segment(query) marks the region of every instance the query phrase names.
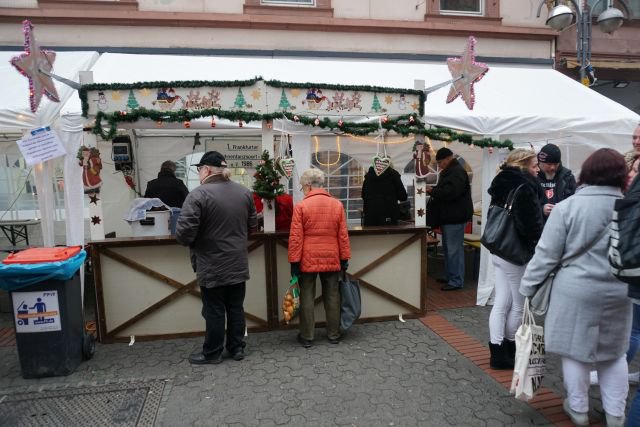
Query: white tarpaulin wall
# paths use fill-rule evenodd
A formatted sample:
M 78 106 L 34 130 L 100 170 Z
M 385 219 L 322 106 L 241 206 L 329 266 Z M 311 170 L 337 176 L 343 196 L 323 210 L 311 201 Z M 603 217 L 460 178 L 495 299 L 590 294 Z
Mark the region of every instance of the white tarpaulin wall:
M 65 176 L 70 176 L 75 173 L 80 181 L 79 187 L 81 192 L 82 185 L 80 175 L 81 168 L 74 167 L 76 153 L 82 138 L 82 122 L 73 128 L 74 133 L 63 136 L 70 128 L 59 120 L 61 115 L 65 113 L 63 107 L 68 99 L 73 96 L 77 97 L 74 89 L 58 82 L 54 82 L 61 102 L 57 103 L 49 101 L 44 95 L 36 113 L 31 113 L 29 105 L 29 88 L 28 79 L 20 74 L 9 62 L 12 58 L 24 52 L 0 52 L 0 77 L 4 93 L 0 106 L 0 133 L 6 135 L 0 141 L 0 152 L 6 155 L 8 160 L 20 154 L 15 142 L 24 132 L 37 127 L 51 125 L 55 128 L 63 143 L 68 154 L 64 160 L 64 168 Z M 56 56 L 53 73 L 73 81 L 79 81 L 79 71 L 89 70 L 98 58 L 98 52 L 59 52 Z M 46 216 L 51 216 L 54 209 L 52 197 L 40 197 L 38 200 L 42 219 L 43 235 L 44 241 L 53 240 L 53 229 L 47 226 L 53 222 L 45 220 Z M 71 231 L 67 220 L 67 245 L 82 244 L 85 240 L 80 231 Z M 42 170 L 36 169 L 36 180 L 41 183 L 41 189 L 51 178 L 50 165 Z M 66 205 L 66 219 L 78 212 L 82 215 L 82 198 L 75 197 L 80 201 L 79 207 Z M 65 205 L 74 199 L 70 194 L 78 193 L 72 188 L 65 187 Z
M 559 73 L 547 67 L 501 66 L 490 64 L 490 71 L 475 85 L 476 101 L 474 110 L 469 111 L 459 99 L 446 105 L 447 87 L 428 95 L 425 119 L 430 123 L 455 128 L 498 139 L 511 139 L 519 145 L 528 147 L 531 142 L 537 149 L 547 141 L 556 143 L 562 148 L 564 163 L 576 172 L 583 159 L 595 149 L 606 145 L 624 152 L 630 148 L 630 134 L 640 118 L 637 114 Z M 414 88 L 414 80 L 424 80 L 426 88 L 451 79 L 446 64 L 394 61 L 380 62 L 363 60 L 218 57 L 206 57 L 103 54 L 93 67 L 95 83 L 135 83 L 145 81 L 221 80 L 242 80 L 260 76 L 266 79 L 296 82 Z M 481 150 L 452 143 L 452 150 L 463 155 L 474 169 L 474 200 L 483 199 L 485 213 L 488 200 L 484 195 L 499 162 L 502 153 L 488 154 L 487 150 Z M 485 270 L 487 254 L 483 252 L 483 264 L 478 293 L 478 304 L 485 304 L 493 288 L 493 278 Z M 77 115 L 81 111 L 79 100 L 74 96 L 66 105 L 64 114 Z M 140 167 L 146 171 L 157 169 L 157 164 L 146 164 L 140 155 Z M 399 154 L 392 153 L 398 170 L 404 162 Z M 361 151 L 355 144 L 344 151 Z M 357 154 L 366 160 L 368 156 Z M 408 152 L 412 144 L 407 144 Z

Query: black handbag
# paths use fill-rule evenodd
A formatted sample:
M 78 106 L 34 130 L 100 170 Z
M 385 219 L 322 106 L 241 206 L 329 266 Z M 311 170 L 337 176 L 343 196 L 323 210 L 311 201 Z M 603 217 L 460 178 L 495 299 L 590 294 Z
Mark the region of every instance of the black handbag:
M 493 254 L 514 264 L 523 265 L 527 263 L 532 257 L 534 253 L 534 247 L 523 239 L 516 229 L 515 219 L 512 214 L 512 209 L 517 193 L 524 184 L 520 184 L 516 189 L 511 190 L 504 205 L 491 205 L 488 211 L 486 225 L 480 242 Z

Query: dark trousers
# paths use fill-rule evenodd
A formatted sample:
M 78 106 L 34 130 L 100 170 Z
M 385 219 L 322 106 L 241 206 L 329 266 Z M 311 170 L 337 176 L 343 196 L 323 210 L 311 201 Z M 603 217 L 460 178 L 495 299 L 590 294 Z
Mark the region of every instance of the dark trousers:
M 339 288 L 339 278 L 340 272 L 321 272 L 319 273 L 302 273 L 300 280 L 300 335 L 303 339 L 313 341 L 314 337 L 315 321 L 314 317 L 315 305 L 316 276 L 319 275 L 322 287 L 322 295 L 326 316 L 326 325 L 327 335 L 329 339 L 338 339 L 340 336 L 340 314 L 341 302 Z
M 243 282 L 239 284 L 210 288 L 200 287 L 203 305 L 202 314 L 206 322 L 206 332 L 203 347 L 203 354 L 207 357 L 216 357 L 221 354 L 224 347 L 225 327 L 225 313 L 226 315 L 226 349 L 232 355 L 245 347 L 244 337 L 245 331 L 245 321 L 243 305 L 247 285 Z

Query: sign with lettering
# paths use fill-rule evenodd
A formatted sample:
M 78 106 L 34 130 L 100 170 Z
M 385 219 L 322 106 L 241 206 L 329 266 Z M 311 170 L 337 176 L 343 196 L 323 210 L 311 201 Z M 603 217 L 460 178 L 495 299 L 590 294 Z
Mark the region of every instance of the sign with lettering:
M 260 162 L 262 153 L 262 142 L 257 140 L 249 141 L 234 140 L 230 142 L 229 140 L 214 140 L 213 144 L 208 144 L 208 149 L 212 149 L 219 152 L 225 157 L 228 167 L 235 168 L 254 168 Z
M 12 296 L 16 333 L 29 333 L 49 331 L 57 331 L 61 330 L 61 326 L 58 297 L 57 291 L 53 290 L 48 291 L 32 292 L 13 292 Z
M 30 131 L 28 135 L 17 141 L 18 146 L 24 158 L 27 165 L 31 166 L 35 164 L 59 157 L 64 156 L 66 152 L 56 133 L 48 126 L 46 127 L 38 128 Z

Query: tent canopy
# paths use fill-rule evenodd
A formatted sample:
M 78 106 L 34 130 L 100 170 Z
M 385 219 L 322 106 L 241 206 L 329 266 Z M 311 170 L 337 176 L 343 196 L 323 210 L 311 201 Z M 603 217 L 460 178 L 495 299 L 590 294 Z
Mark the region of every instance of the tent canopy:
M 51 124 L 57 120 L 63 110 L 66 101 L 72 97 L 77 98 L 75 90 L 54 80 L 61 102 L 56 103 L 43 96 L 40 106 L 35 114 L 30 111 L 28 94 L 29 90 L 28 79 L 20 74 L 9 62 L 14 57 L 24 52 L 7 52 L 0 52 L 0 74 L 5 92 L 0 108 L 0 132 L 20 134 L 24 130 Z M 98 58 L 98 52 L 58 52 L 53 70 L 55 74 L 74 81 L 79 81 L 79 71 L 89 70 Z

